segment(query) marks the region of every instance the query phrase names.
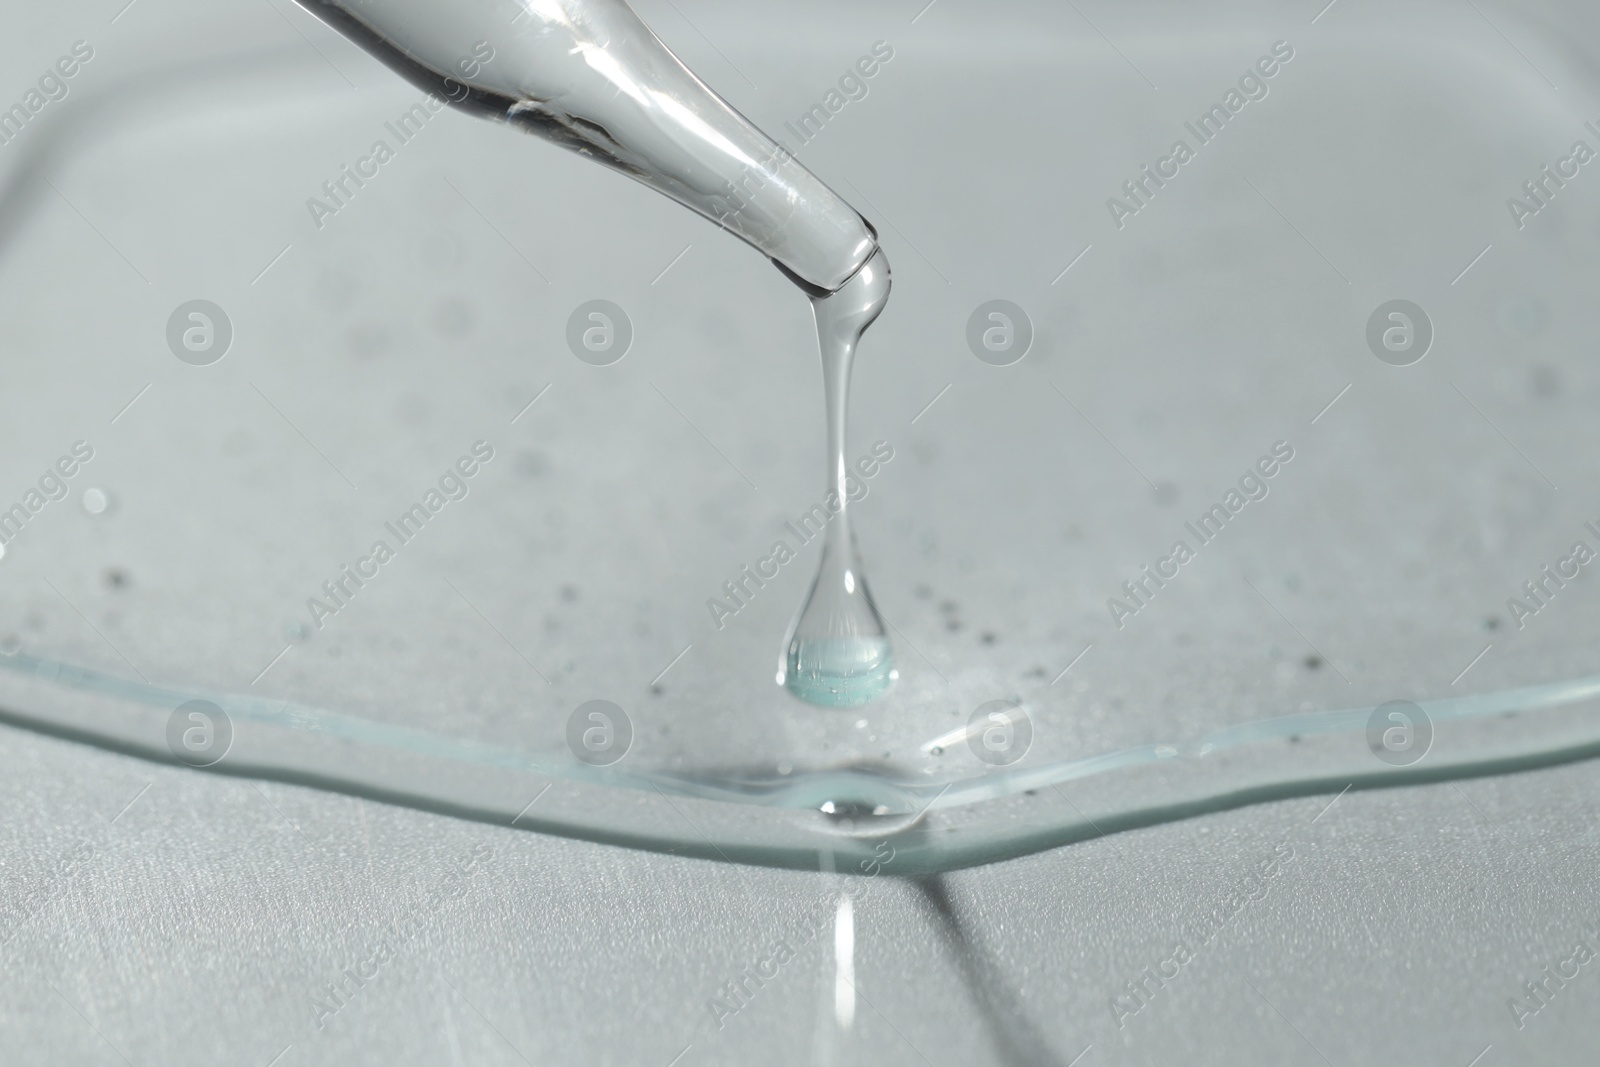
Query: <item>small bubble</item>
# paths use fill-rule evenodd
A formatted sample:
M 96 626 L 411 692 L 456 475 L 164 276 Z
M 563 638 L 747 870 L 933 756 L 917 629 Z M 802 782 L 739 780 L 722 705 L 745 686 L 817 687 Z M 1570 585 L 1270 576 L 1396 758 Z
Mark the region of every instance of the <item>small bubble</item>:
M 896 677 L 892 664 L 892 650 L 886 637 L 880 633 L 874 636 L 854 636 L 846 638 L 793 638 L 787 653 L 783 682 L 787 689 L 802 700 L 822 706 L 851 707 L 866 703 L 882 695 Z M 874 624 L 879 623 L 874 609 L 864 597 L 860 605 L 852 605 Z M 814 598 L 802 614 L 802 625 L 817 603 Z M 857 725 L 865 728 L 865 719 Z
M 104 488 L 92 487 L 84 490 L 81 499 L 81 504 L 85 512 L 90 515 L 99 515 L 104 514 L 109 510 L 111 502 L 109 493 Z
M 942 746 L 937 746 L 937 745 L 930 748 L 929 753 L 934 756 L 941 756 L 944 754 L 944 750 Z
M 312 631 L 309 625 L 302 621 L 285 624 L 283 631 L 286 640 L 303 642 L 311 637 Z

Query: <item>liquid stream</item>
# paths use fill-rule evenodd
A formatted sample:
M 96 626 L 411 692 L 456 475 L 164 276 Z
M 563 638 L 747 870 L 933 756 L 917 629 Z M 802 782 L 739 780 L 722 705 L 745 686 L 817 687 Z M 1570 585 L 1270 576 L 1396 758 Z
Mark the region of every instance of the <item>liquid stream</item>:
M 827 429 L 828 491 L 826 506 L 835 513 L 827 526 L 818 573 L 787 637 L 777 680 L 798 698 L 820 706 L 847 707 L 865 704 L 882 695 L 897 677 L 885 625 L 870 594 L 850 517 L 851 488 L 857 482 L 845 456 L 848 397 L 852 365 L 861 336 L 885 307 L 891 284 L 888 263 L 881 249 L 837 292 L 812 297 L 823 370 Z
M 508 25 L 502 0 L 300 0 L 304 6 L 414 84 L 470 113 L 510 123 L 647 185 L 697 212 L 763 252 L 812 299 L 824 379 L 830 522 L 811 591 L 790 628 L 776 680 L 795 696 L 816 706 L 849 707 L 875 700 L 896 678 L 884 623 L 869 595 L 848 511 L 850 474 L 844 459 L 850 374 L 860 336 L 884 308 L 891 276 L 873 229 L 854 209 L 693 75 L 622 0 L 524 0 Z

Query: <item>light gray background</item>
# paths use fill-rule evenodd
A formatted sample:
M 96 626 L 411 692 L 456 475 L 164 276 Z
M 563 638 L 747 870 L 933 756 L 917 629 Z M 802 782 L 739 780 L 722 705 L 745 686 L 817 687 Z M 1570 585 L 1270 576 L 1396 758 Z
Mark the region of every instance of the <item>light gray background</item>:
M 897 269 L 897 306 L 869 338 L 895 354 L 863 369 L 856 442 L 904 432 L 910 478 L 862 518 L 880 596 L 920 612 L 908 625 L 958 692 L 937 705 L 947 718 L 1065 664 L 1103 622 L 1102 598 L 1264 448 L 1352 382 L 1318 470 L 1323 511 L 1285 491 L 1270 523 L 1135 639 L 1102 646 L 1051 709 L 1046 741 L 1072 752 L 1280 712 L 1438 693 L 1485 642 L 1485 616 L 1592 512 L 1590 325 L 1596 200 L 1577 182 L 1528 235 L 1508 232 L 1500 202 L 1594 111 L 1583 70 L 1594 15 L 1549 5 L 1385 12 L 1372 5 L 1246 4 L 1176 25 L 1164 7 L 1004 8 L 992 16 L 943 0 L 929 11 L 784 8 L 772 16 L 709 5 L 640 4 L 672 47 L 756 121 L 773 127 L 808 107 L 874 38 L 894 41 L 897 63 L 801 157 L 831 181 L 854 177 L 905 231 L 882 227 Z M 834 1022 L 833 878 L 641 854 L 154 765 L 6 729 L 3 1049 L 8 1063 L 282 1063 L 1041 1063 L 1520 1063 L 1577 1062 L 1597 1045 L 1592 964 L 1519 1032 L 1505 1002 L 1595 928 L 1593 764 L 1476 782 L 1293 801 L 1173 824 L 913 885 L 883 877 L 858 884 L 855 1025 Z M 554 347 L 515 376 L 476 366 L 461 321 L 510 338 L 527 266 L 476 223 L 433 177 L 507 132 L 454 124 L 310 244 L 299 200 L 361 143 L 366 127 L 416 95 L 296 9 L 141 0 L 90 12 L 11 6 L 0 61 L 16 94 L 79 36 L 99 51 L 63 108 L 147 73 L 263 49 L 260 101 L 247 77 L 197 101 L 133 107 L 103 158 L 72 144 L 42 166 L 77 208 L 34 180 L 6 224 L 7 482 L 20 487 L 88 424 L 106 441 L 105 476 L 122 480 L 123 527 L 95 526 L 66 501 L 4 561 L 19 581 L 5 621 L 23 643 L 117 668 L 121 661 L 35 580 L 50 573 L 144 670 L 239 689 L 285 644 L 293 609 L 385 509 L 349 505 L 340 481 L 264 410 L 247 426 L 161 351 L 166 311 L 203 291 L 258 328 L 217 370 L 246 397 L 252 381 L 281 399 L 370 491 L 397 502 L 551 379 L 571 397 L 493 472 L 552 495 L 521 547 L 532 561 L 569 550 L 563 518 L 600 515 L 616 532 L 574 575 L 528 566 L 528 587 L 477 571 L 477 594 L 544 603 L 512 628 L 570 658 L 573 692 L 616 672 L 637 690 L 704 626 L 693 607 L 779 516 L 814 497 L 815 457 L 745 430 L 734 456 L 782 494 L 753 510 L 741 481 L 663 410 L 651 448 L 683 476 L 637 471 L 637 441 L 596 439 L 556 493 L 538 479 L 588 423 L 655 404 L 644 377 L 596 394 Z M 817 432 L 802 309 L 748 252 L 683 213 L 529 142 L 479 192 L 519 239 L 564 268 L 534 324 L 628 268 L 673 394 L 778 438 Z M 516 737 L 517 658 L 463 636 L 473 616 L 401 585 L 326 643 L 296 646 L 271 684 L 371 712 L 403 694 L 479 734 Z M 1017 433 L 1015 464 L 960 463 L 961 445 L 1016 412 L 1018 389 L 990 391 L 959 341 L 970 305 L 1006 292 L 1041 309 L 1024 387 L 1044 410 L 1047 368 L 1156 478 L 1146 487 L 1088 426 Z M 1119 236 L 1100 201 L 1278 37 L 1302 50 L 1270 98 Z M 1108 1002 L 1285 840 L 1297 859 L 1140 1013 L 1119 1029 Z M 1371 307 L 1404 291 L 1456 323 L 1457 365 L 1435 354 L 1404 380 L 1351 344 Z M 1482 689 L 1582 670 L 1595 625 L 1574 592 L 1555 621 L 1475 667 Z M 786 926 L 822 915 L 824 934 L 720 1031 L 706 1003 Z M 689 670 L 672 708 L 705 706 L 731 663 L 752 676 L 798 594 L 786 587 L 762 603 L 763 620 Z M 322 1031 L 309 999 L 421 911 L 424 930 Z M 1266 545 L 1279 601 L 1356 679 L 1306 668 L 1301 640 L 1237 584 Z M 1437 399 L 1463 367 L 1466 383 L 1569 490 L 1558 498 L 1498 436 Z M 1420 190 L 1382 156 L 1319 156 L 1315 144 L 1370 129 L 1438 164 Z M 932 699 L 939 673 L 908 658 L 904 720 L 883 725 L 900 746 L 927 736 L 916 698 Z M 1318 33 L 1334 56 L 1386 54 L 1381 85 L 1424 84 L 1399 116 L 1360 66 L 1316 68 Z M 631 584 L 596 561 L 671 575 L 628 619 L 636 641 L 610 641 Z M 994 528 L 1030 508 L 1053 517 L 1020 558 L 1000 558 Z M 913 590 L 927 579 L 959 592 L 970 617 L 958 641 Z M 1028 599 L 1043 559 L 1091 559 L 1071 591 Z M 1321 247 L 1308 247 L 1236 184 L 1254 172 Z M 458 901 L 437 905 L 438 886 L 480 845 L 494 850 Z M 597 223 L 554 192 L 602 182 L 618 213 Z M 462 254 L 503 280 L 481 303 L 449 277 Z M 793 739 L 768 723 L 716 718 L 733 747 Z M 662 484 L 653 527 L 615 505 L 650 477 Z M 337 344 L 332 388 L 312 392 L 293 371 Z M 1348 182 L 1392 195 L 1365 217 L 1326 193 Z M 577 578 L 608 610 L 560 616 L 562 583 Z M 254 523 L 284 565 L 257 572 L 262 545 L 229 539 L 230 522 Z M 1261 177 L 1281 137 L 1297 146 L 1300 179 Z M 194 457 L 181 480 L 138 460 L 140 447 Z M 1090 242 L 1115 266 L 1049 280 Z M 949 381 L 951 424 L 908 420 Z M 386 612 L 408 604 L 411 647 L 393 656 Z M 282 211 L 240 222 L 236 205 L 283 188 Z M 141 421 L 98 424 L 153 380 Z M 108 565 L 131 568 L 130 609 L 102 581 Z M 184 510 L 194 495 L 250 501 L 257 510 Z M 750 321 L 713 315 L 718 285 L 736 293 Z M 649 281 L 691 240 L 710 266 L 685 258 L 651 294 Z M 1433 36 L 1442 51 L 1405 66 L 1405 44 Z M 758 372 L 738 364 L 767 342 L 781 356 Z M 1494 252 L 1453 289 L 1449 279 L 1491 240 Z M 459 382 L 435 376 L 440 349 L 463 364 Z M 667 549 L 714 530 L 685 565 Z M 656 738 L 664 762 L 706 755 Z M 1418 472 L 1387 461 L 1399 448 L 1424 452 Z M 981 658 L 974 642 L 987 626 L 1007 639 Z M 249 280 L 289 242 L 300 244 L 254 287 Z M 187 226 L 217 229 L 197 259 Z M 1323 255 L 1356 276 L 1342 292 Z M 1350 474 L 1398 467 L 1381 486 Z M 241 469 L 272 491 L 240 493 Z M 209 161 L 182 183 L 190 149 Z M 282 510 L 303 489 L 309 517 Z

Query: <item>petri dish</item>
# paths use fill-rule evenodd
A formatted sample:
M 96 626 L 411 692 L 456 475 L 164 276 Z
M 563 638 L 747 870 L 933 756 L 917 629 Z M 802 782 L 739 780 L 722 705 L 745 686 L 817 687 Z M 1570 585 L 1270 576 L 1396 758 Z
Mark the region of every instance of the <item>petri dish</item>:
M 873 459 L 851 515 L 899 676 L 879 700 L 835 710 L 802 703 L 773 680 L 789 625 L 815 574 L 820 545 L 803 523 L 823 495 L 821 379 L 805 299 L 747 249 L 657 196 L 529 138 L 443 110 L 394 133 L 419 94 L 356 51 L 239 51 L 238 33 L 216 30 L 216 59 L 143 74 L 115 67 L 3 148 L 0 310 L 12 356 L 0 409 L 0 505 L 22 507 L 0 558 L 0 708 L 5 722 L 213 772 L 281 778 L 539 831 L 741 862 L 865 871 L 890 841 L 899 872 L 940 871 L 1272 797 L 1511 771 L 1594 755 L 1600 745 L 1591 558 L 1600 549 L 1591 346 L 1600 203 L 1589 190 L 1597 82 L 1579 11 L 1438 5 L 1298 17 L 1153 6 L 1110 47 L 1067 12 L 1029 23 L 1035 46 L 1017 51 L 1013 24 L 965 12 L 890 50 L 866 93 L 792 149 L 875 223 L 897 273 L 894 295 L 857 358 L 848 456 Z M 868 15 L 829 8 L 830 40 L 775 43 L 758 90 L 730 68 L 706 74 L 753 121 L 784 139 L 834 41 L 882 39 Z M 382 139 L 393 155 L 327 212 L 329 184 Z M 604 360 L 580 342 L 598 300 L 613 330 Z M 977 73 L 957 91 L 947 73 L 956 58 Z

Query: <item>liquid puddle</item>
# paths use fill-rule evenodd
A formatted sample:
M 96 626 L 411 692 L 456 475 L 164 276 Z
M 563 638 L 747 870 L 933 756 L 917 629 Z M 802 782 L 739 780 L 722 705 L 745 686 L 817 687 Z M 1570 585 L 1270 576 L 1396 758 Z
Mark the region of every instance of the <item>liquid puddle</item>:
M 708 859 L 815 870 L 821 854 L 840 861 L 839 869 L 868 870 L 876 841 L 891 840 L 902 876 L 956 869 L 1251 804 L 1370 788 L 1425 784 L 1522 772 L 1600 757 L 1600 676 L 1418 703 L 1435 728 L 1432 748 L 1414 764 L 1396 766 L 1374 758 L 1369 731 L 1376 708 L 1358 708 L 1277 716 L 1164 743 L 922 781 L 910 767 L 817 767 L 803 771 L 590 767 L 561 750 L 527 751 L 250 694 L 156 686 L 18 652 L 0 655 L 0 723 L 128 755 L 220 774 L 278 781 L 504 826 Z M 173 710 L 189 700 L 208 701 L 231 723 L 231 748 L 217 764 L 198 767 L 175 754 L 170 735 Z M 664 800 L 660 825 L 640 825 L 640 796 Z M 673 797 L 700 802 L 690 823 Z

